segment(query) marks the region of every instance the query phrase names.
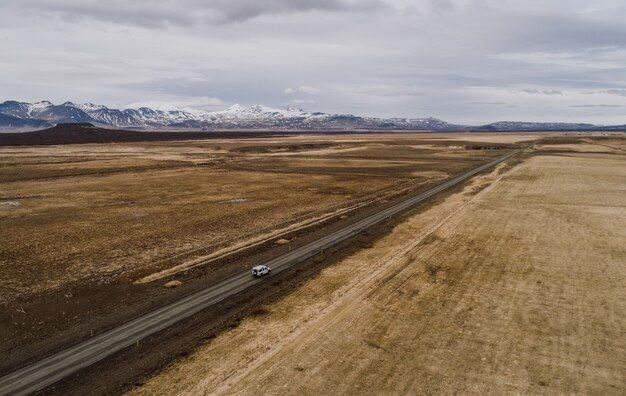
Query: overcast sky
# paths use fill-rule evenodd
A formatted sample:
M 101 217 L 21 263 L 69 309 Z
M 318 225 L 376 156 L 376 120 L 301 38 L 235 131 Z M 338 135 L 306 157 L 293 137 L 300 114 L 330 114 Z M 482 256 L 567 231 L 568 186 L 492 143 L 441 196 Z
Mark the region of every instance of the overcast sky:
M 148 105 L 161 108 L 188 107 L 218 110 L 235 103 L 301 107 L 307 110 L 387 117 L 437 117 L 451 122 L 477 124 L 503 120 L 593 122 L 607 124 L 626 124 L 626 0 L 159 0 L 1 0 L 0 5 L 0 100 L 92 102 L 117 107 Z

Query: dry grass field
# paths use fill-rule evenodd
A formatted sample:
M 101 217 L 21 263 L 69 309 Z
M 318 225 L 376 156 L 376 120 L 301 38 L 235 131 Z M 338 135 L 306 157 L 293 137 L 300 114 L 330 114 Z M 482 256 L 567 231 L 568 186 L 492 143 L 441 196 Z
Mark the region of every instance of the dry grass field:
M 265 305 L 236 328 L 217 337 L 132 391 L 133 395 L 166 394 L 289 394 L 308 395 L 331 394 L 572 394 L 623 395 L 626 391 L 626 157 L 626 139 L 618 137 L 601 141 L 592 140 L 540 145 L 527 159 L 508 170 L 502 166 L 425 211 L 409 217 L 372 246 L 330 266 L 293 293 L 272 304 Z
M 217 252 L 225 252 L 321 219 L 342 215 L 365 204 L 383 200 L 445 178 L 499 154 L 499 150 L 466 150 L 461 143 L 450 144 L 433 136 L 401 135 L 294 136 L 281 138 L 217 139 L 206 141 L 160 142 L 17 147 L 0 147 L 0 282 L 3 286 L 0 303 L 6 304 L 51 292 L 69 290 L 73 285 L 88 282 L 140 281 L 151 274 L 197 262 Z
M 250 133 L 209 139 L 22 146 L 0 146 L 0 355 L 0 373 L 8 372 L 23 363 L 80 340 L 247 269 L 252 265 L 338 229 L 408 194 L 412 194 L 537 138 L 537 134 L 502 137 L 498 135 L 398 133 L 378 134 L 256 135 Z M 218 305 L 209 315 L 227 316 Z M 163 287 L 173 280 L 183 284 L 175 289 Z M 291 241 L 286 246 L 275 243 L 284 237 Z

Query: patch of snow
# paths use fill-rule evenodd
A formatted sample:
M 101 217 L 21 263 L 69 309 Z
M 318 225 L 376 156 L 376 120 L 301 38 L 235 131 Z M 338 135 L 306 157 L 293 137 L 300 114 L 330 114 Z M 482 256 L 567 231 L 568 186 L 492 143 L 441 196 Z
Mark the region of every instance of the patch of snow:
M 49 108 L 54 105 L 51 102 L 47 101 L 41 101 L 39 102 L 26 104 L 27 108 L 27 112 L 29 116 L 35 116 L 41 113 Z
M 233 203 L 241 203 L 250 201 L 250 199 L 246 198 L 234 198 L 226 201 L 226 202 Z
M 98 105 L 91 103 L 85 103 L 83 104 L 79 104 L 73 105 L 77 108 L 89 114 L 89 112 L 93 111 L 109 109 L 106 106 L 102 105 Z
M 278 118 L 306 118 L 314 115 L 301 109 L 289 108 L 283 110 L 260 105 L 254 105 L 249 107 L 245 107 L 238 104 L 235 104 L 224 110 L 212 112 L 206 112 L 203 118 L 212 119 L 235 119 L 252 120 Z

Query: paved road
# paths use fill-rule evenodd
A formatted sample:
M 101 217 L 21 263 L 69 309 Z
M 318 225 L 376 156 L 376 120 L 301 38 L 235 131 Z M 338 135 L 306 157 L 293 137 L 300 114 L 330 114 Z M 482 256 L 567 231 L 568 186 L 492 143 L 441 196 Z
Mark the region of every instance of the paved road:
M 156 333 L 210 306 L 264 280 L 254 279 L 248 271 L 227 279 L 216 285 L 195 293 L 87 340 L 49 357 L 0 378 L 0 395 L 25 395 L 33 393 L 62 379 L 137 342 L 137 341 Z M 433 188 L 390 207 L 340 230 L 264 263 L 271 268 L 273 273 L 278 273 L 323 251 L 421 202 L 472 177 L 477 174 L 506 160 L 520 152 L 518 150 L 443 183 Z

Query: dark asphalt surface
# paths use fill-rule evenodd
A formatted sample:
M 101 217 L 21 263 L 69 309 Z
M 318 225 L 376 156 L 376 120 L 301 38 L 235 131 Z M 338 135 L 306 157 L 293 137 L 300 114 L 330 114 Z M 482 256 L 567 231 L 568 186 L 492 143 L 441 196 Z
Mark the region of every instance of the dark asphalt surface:
M 190 295 L 175 302 L 146 314 L 126 323 L 0 378 L 0 395 L 24 395 L 31 394 L 75 373 L 80 370 L 117 352 L 136 343 L 140 340 L 156 333 L 206 308 L 264 280 L 254 278 L 247 272 L 229 278 L 218 284 Z M 412 197 L 322 238 L 261 264 L 269 266 L 273 273 L 278 273 L 323 251 L 421 202 L 470 178 L 479 173 L 508 159 L 522 151 L 518 150 L 447 181 L 420 194 Z

